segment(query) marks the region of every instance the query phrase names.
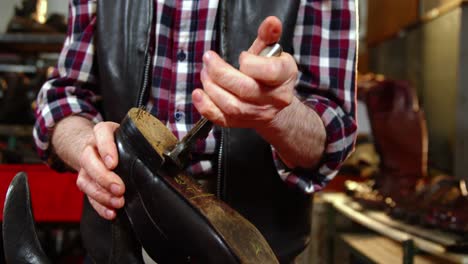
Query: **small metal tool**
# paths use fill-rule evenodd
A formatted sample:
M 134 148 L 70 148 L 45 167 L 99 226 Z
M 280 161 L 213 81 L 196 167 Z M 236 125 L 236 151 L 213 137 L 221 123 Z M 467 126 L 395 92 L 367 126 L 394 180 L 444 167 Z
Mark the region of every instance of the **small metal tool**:
M 182 140 L 177 143 L 173 149 L 164 153 L 165 159 L 168 159 L 179 168 L 183 168 L 187 161 L 189 157 L 190 152 L 192 148 L 198 139 L 206 138 L 213 126 L 212 122 L 204 117 L 202 117 L 186 135 Z M 259 53 L 259 56 L 269 57 L 278 56 L 282 53 L 282 48 L 280 44 L 276 43 L 268 46 Z

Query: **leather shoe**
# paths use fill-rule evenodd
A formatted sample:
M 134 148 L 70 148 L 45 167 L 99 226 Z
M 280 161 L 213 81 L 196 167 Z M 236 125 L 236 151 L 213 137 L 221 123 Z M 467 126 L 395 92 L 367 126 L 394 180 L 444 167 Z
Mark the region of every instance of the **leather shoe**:
M 111 264 L 124 263 L 143 264 L 142 249 L 131 228 L 124 210 L 117 211 L 117 217 L 113 221 L 109 221 L 100 217 L 90 204 L 85 196 L 80 229 L 83 244 L 89 257 L 95 263 L 107 263 Z
M 36 230 L 31 205 L 31 201 L 29 187 L 26 173 L 20 171 L 13 179 L 9 186 L 5 201 L 3 216 L 3 243 L 6 263 L 13 263 L 24 264 L 29 263 L 40 264 L 51 263 L 41 247 Z
M 173 148 L 177 141 L 175 137 L 160 121 L 143 110 L 134 108 L 130 110 L 115 134 L 116 143 L 119 156 L 119 163 L 115 171 L 122 179 L 126 187 L 124 209 L 129 218 L 131 225 L 143 247 L 154 260 L 159 261 L 162 248 L 155 246 L 154 240 L 161 242 L 166 241 L 165 245 L 179 256 L 189 256 L 196 259 L 201 263 L 278 263 L 273 251 L 259 231 L 246 219 L 212 194 L 204 192 L 196 181 L 185 172 L 165 161 L 163 153 Z

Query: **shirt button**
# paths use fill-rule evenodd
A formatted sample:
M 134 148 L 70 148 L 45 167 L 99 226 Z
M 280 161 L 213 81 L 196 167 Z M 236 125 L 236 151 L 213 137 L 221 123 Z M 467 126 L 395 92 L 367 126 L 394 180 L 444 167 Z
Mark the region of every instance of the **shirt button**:
M 178 121 L 180 121 L 183 117 L 184 119 L 185 114 L 183 112 L 179 112 L 179 111 L 175 113 L 174 116 L 177 122 Z
M 182 61 L 181 62 L 185 60 L 186 58 L 186 53 L 182 50 L 181 50 L 177 53 L 177 57 L 178 61 Z

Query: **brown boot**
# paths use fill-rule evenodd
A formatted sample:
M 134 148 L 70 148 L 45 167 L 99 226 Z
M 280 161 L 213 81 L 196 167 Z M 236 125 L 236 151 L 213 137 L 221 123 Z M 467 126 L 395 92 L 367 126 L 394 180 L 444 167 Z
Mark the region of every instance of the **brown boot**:
M 412 88 L 405 82 L 386 80 L 372 80 L 365 83 L 368 85 L 361 89 L 361 95 L 367 106 L 375 146 L 380 158 L 380 171 L 375 180 L 374 190 L 372 194 L 358 195 L 358 199 L 365 205 L 383 208 L 387 205 L 392 206 L 416 191 L 417 182 L 427 174 L 427 145 L 428 145 L 426 124 L 423 112 L 419 107 L 417 98 Z

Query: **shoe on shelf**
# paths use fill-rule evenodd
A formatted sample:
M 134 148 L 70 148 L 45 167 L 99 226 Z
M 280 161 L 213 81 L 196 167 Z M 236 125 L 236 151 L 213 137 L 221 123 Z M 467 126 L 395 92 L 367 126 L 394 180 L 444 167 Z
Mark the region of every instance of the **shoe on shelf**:
M 439 175 L 431 177 L 430 182 L 420 181 L 417 186 L 415 193 L 409 195 L 405 203 L 399 203 L 389 208 L 389 215 L 397 219 L 403 220 L 413 224 L 420 222 L 419 217 L 422 211 L 426 210 L 433 202 L 433 198 L 436 193 L 441 190 L 444 186 L 452 184 L 453 180 L 453 177 L 446 175 Z
M 393 207 L 400 202 L 404 203 L 416 190 L 417 183 L 426 177 L 427 171 L 427 148 L 428 142 L 426 124 L 423 111 L 419 107 L 417 97 L 412 87 L 406 82 L 390 80 L 380 78 L 368 80 L 357 85 L 361 93 L 360 97 L 366 103 L 375 148 L 380 158 L 379 169 L 375 176 L 375 183 L 372 191 L 355 195 L 355 199 L 365 207 L 384 210 Z

